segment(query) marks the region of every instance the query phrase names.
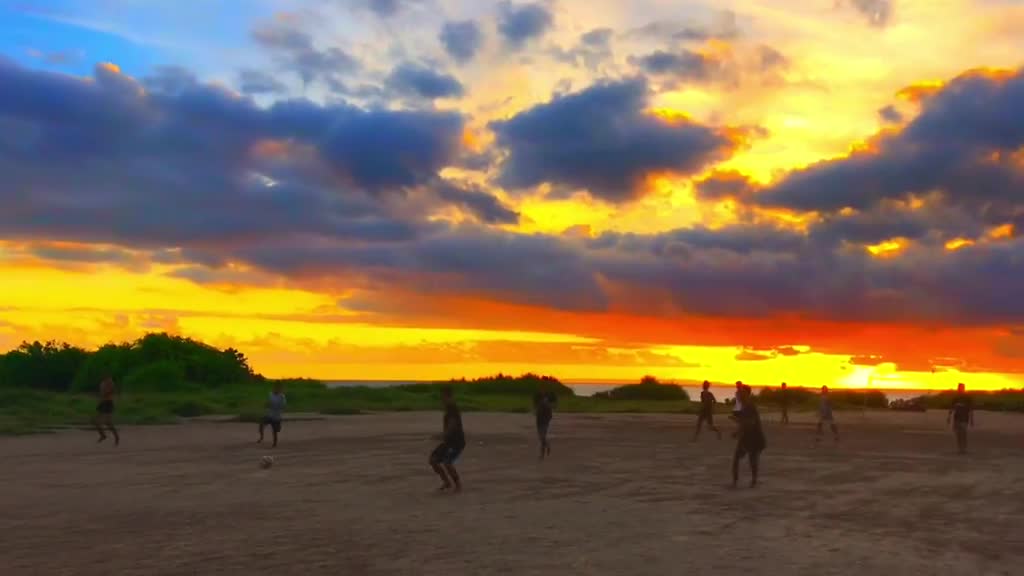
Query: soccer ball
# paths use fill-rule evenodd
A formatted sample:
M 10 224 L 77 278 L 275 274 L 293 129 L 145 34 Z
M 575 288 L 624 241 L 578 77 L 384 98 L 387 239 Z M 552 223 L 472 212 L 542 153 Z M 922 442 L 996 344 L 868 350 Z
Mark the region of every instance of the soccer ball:
M 274 461 L 273 456 L 262 456 L 260 463 L 260 467 L 264 469 L 269 469 L 273 465 Z

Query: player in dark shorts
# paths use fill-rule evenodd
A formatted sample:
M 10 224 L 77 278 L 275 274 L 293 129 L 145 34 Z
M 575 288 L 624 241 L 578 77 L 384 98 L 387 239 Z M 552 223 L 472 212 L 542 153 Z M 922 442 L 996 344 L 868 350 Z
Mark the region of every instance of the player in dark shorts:
M 465 447 L 465 440 L 461 416 L 460 412 L 454 400 L 451 387 L 446 386 L 441 389 L 441 396 L 445 409 L 441 442 L 431 453 L 429 462 L 434 471 L 440 476 L 443 482 L 440 491 L 446 491 L 454 487 L 455 492 L 461 491 L 461 483 L 460 478 L 454 466 Z
M 256 443 L 262 443 L 264 438 L 264 433 L 265 427 L 269 425 L 272 430 L 273 438 L 272 447 L 276 448 L 279 434 L 282 428 L 283 410 L 287 403 L 282 384 L 276 381 L 266 403 L 267 412 L 260 422 L 259 429 L 259 437 Z
M 94 419 L 94 424 L 99 436 L 97 443 L 105 441 L 107 437 L 104 431 L 104 426 L 114 435 L 115 446 L 119 445 L 119 433 L 113 424 L 112 417 L 114 410 L 114 406 L 115 386 L 112 377 L 108 375 L 101 382 L 99 389 L 99 400 L 96 410 L 96 415 Z
M 701 406 L 696 429 L 693 437 L 693 441 L 697 440 L 700 434 L 703 423 L 707 422 L 709 428 L 716 433 L 719 439 L 721 439 L 721 431 L 715 426 L 713 417 L 716 400 L 713 394 L 709 391 L 710 383 L 705 380 L 702 385 L 702 390 L 700 396 Z
M 827 386 L 822 386 L 819 404 L 819 410 L 818 421 L 816 430 L 815 445 L 819 443 L 823 434 L 824 424 L 828 423 L 832 433 L 834 442 L 839 443 L 839 433 L 838 428 L 835 422 L 831 400 L 829 396 L 829 390 Z
M 949 412 L 947 416 L 947 425 L 952 420 L 954 430 L 959 454 L 966 454 L 967 450 L 967 431 L 968 425 L 974 427 L 974 416 L 973 403 L 971 397 L 965 393 L 965 384 L 959 383 L 956 395 L 955 395 Z
M 755 487 L 758 479 L 759 463 L 761 452 L 766 448 L 766 441 L 757 409 L 749 386 L 744 386 L 741 392 L 742 408 L 739 412 L 735 414 L 739 427 L 732 465 L 732 485 L 735 489 L 738 483 L 739 467 L 740 462 L 746 455 L 749 459 L 751 471 L 751 487 Z
M 789 395 L 786 382 L 783 382 L 780 389 L 779 396 L 781 407 L 781 424 L 785 425 L 789 423 L 789 416 L 788 412 L 789 402 Z
M 540 444 L 540 459 L 543 459 L 550 454 L 551 450 L 550 443 L 547 437 L 550 424 L 553 414 L 554 395 L 538 391 L 534 397 L 534 406 L 536 418 L 536 427 Z

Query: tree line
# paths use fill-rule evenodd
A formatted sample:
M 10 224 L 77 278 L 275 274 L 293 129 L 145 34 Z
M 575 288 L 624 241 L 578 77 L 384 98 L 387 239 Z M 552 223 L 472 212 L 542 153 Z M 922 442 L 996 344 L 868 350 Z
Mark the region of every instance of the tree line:
M 63 342 L 24 342 L 15 349 L 0 355 L 0 387 L 59 392 L 93 392 L 104 375 L 112 376 L 121 388 L 134 391 L 173 391 L 191 387 L 206 388 L 264 380 L 254 372 L 244 354 L 234 348 L 220 349 L 190 338 L 162 333 L 150 333 L 134 341 L 108 344 L 91 351 Z

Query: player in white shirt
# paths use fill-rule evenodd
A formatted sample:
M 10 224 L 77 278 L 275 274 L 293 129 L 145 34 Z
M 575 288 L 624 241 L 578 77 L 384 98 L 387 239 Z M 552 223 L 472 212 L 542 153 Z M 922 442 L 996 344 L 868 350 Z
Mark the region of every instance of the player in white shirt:
M 259 427 L 259 438 L 258 443 L 262 443 L 264 436 L 264 430 L 267 425 L 271 426 L 273 434 L 273 442 L 272 446 L 276 448 L 278 441 L 278 435 L 281 429 L 282 417 L 282 412 L 286 405 L 286 398 L 283 392 L 281 383 L 275 383 L 272 393 L 270 394 L 266 404 L 267 412 L 261 421 Z

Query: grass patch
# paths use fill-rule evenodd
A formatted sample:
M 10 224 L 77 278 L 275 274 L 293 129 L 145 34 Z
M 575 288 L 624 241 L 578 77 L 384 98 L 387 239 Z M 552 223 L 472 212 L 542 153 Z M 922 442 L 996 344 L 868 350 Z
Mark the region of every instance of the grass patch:
M 264 405 L 270 386 L 266 384 L 247 384 L 203 390 L 189 389 L 172 392 L 155 391 L 126 394 L 117 398 L 114 419 L 118 425 L 151 425 L 175 423 L 181 419 L 210 415 L 236 416 L 240 422 L 257 423 L 265 413 Z M 288 399 L 287 412 L 319 413 L 329 415 L 352 415 L 370 412 L 431 411 L 440 410 L 440 384 L 382 388 L 360 387 L 329 388 L 312 381 L 289 382 L 285 391 Z M 0 418 L 0 434 L 8 435 L 38 433 L 50 429 L 73 426 L 90 426 L 95 413 L 96 398 L 83 394 L 17 389 L 0 389 L 0 402 L 6 407 Z M 571 413 L 689 413 L 695 411 L 696 405 L 686 400 L 618 400 L 564 395 L 559 397 L 557 411 Z M 453 386 L 457 402 L 465 412 L 529 413 L 532 408 L 532 391 L 514 394 L 505 389 L 477 390 L 470 384 Z

